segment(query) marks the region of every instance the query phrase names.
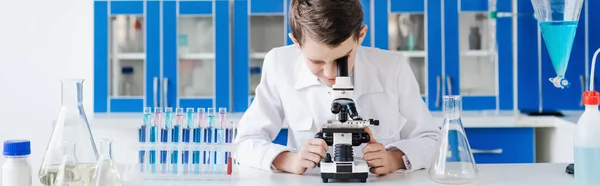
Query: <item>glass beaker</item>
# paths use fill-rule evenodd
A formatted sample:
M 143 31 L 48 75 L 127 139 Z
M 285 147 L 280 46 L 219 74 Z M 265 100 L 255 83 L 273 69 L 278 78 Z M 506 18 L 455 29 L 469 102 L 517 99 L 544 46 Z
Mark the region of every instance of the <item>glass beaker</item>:
M 48 177 L 54 177 L 52 181 L 52 186 L 85 186 L 84 178 L 82 177 L 85 170 L 82 170 L 79 164 L 76 154 L 76 143 L 73 141 L 64 141 L 61 145 L 61 151 L 62 153 L 61 160 L 58 166 L 53 175 L 47 174 Z
M 436 182 L 446 184 L 466 184 L 474 182 L 477 175 L 477 169 L 470 146 L 461 121 L 461 111 L 462 103 L 460 96 L 444 96 L 443 111 L 445 119 L 442 128 L 442 132 L 438 141 L 438 147 L 436 157 L 429 169 L 429 178 Z
M 82 94 L 83 79 L 63 79 L 61 82 L 62 91 L 61 92 L 61 104 L 60 111 L 54 125 L 53 131 L 45 152 L 38 175 L 40 180 L 43 185 L 52 185 L 55 181 L 58 170 L 62 159 L 61 142 L 66 141 L 71 141 L 75 143 L 76 149 L 74 152 L 78 160 L 78 166 L 81 171 L 81 176 L 85 183 L 89 185 L 92 176 L 94 172 L 95 164 L 98 158 L 98 154 L 84 109 Z
M 100 142 L 100 157 L 96 165 L 95 170 L 94 176 L 92 178 L 91 186 L 122 186 L 123 182 L 117 168 L 112 156 L 112 139 L 102 139 Z

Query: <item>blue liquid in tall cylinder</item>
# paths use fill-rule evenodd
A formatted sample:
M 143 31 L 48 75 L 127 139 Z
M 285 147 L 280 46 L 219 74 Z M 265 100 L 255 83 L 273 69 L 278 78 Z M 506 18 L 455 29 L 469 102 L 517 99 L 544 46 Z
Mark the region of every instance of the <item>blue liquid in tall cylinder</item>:
M 575 174 L 574 172 L 576 186 L 590 186 L 594 185 L 595 186 L 600 185 L 600 175 L 599 177 L 600 169 L 600 147 L 598 148 L 579 147 L 575 146 L 575 154 L 574 161 Z
M 574 39 L 577 30 L 578 22 L 576 21 L 543 21 L 539 23 L 541 30 L 551 61 L 556 72 L 559 77 L 564 77 L 566 72 L 569 60 Z

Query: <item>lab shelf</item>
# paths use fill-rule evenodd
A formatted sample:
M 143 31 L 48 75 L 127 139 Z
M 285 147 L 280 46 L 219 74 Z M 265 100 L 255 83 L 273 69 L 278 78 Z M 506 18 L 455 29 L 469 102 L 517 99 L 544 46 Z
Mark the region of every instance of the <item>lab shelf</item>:
M 181 55 L 180 59 L 193 60 L 214 60 L 215 58 L 215 54 L 213 53 L 189 53 L 187 54 L 181 54 Z
M 251 59 L 264 59 L 267 53 L 263 52 L 253 52 L 255 53 L 251 53 L 250 56 Z
M 468 50 L 464 52 L 463 53 L 464 56 L 473 57 L 487 57 L 491 55 L 492 53 L 490 51 L 482 50 Z

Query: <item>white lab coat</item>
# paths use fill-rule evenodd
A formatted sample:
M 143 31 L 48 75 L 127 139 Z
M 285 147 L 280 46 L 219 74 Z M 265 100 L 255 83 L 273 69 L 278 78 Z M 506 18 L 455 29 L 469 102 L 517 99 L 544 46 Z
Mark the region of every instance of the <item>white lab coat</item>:
M 261 81 L 255 90 L 256 94 L 253 102 L 244 114 L 239 123 L 238 134 L 235 142 L 238 146 L 238 161 L 243 165 L 267 171 L 272 171 L 272 162 L 277 155 L 284 151 L 298 151 L 305 140 L 313 138 L 321 124 L 334 117 L 330 110 L 332 99 L 328 93 L 330 89 L 319 81 L 309 70 L 300 51 L 292 45 L 272 49 L 267 53 L 263 65 Z M 422 100 L 417 82 L 407 61 L 401 54 L 394 52 L 365 47 L 358 47 L 353 73 L 355 90 L 354 97 L 359 115 L 366 119 L 370 118 L 380 120 L 380 125 L 370 127 L 376 140 L 388 148 L 396 148 L 403 151 L 413 170 L 424 168 L 428 167 L 436 151 L 436 144 L 440 129 L 432 121 L 432 117 L 426 105 Z M 271 143 L 285 124 L 288 128 L 288 142 L 287 146 Z M 354 156 L 362 158 L 364 144 L 354 150 Z

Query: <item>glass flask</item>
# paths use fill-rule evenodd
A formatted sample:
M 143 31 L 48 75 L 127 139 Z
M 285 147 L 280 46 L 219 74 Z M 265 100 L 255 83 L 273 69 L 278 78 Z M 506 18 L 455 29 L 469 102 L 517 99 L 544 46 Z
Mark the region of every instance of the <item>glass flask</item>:
M 86 185 L 82 177 L 83 170 L 80 168 L 76 154 L 75 155 L 76 149 L 76 143 L 73 141 L 64 141 L 61 145 L 62 156 L 60 157 L 61 161 L 56 170 L 48 172 L 51 174 L 47 174 L 47 177 L 53 177 L 53 182 L 52 186 L 86 186 Z
M 43 185 L 50 185 L 55 182 L 56 175 L 63 157 L 59 147 L 63 141 L 70 141 L 74 142 L 77 148 L 74 153 L 78 159 L 80 171 L 82 169 L 81 176 L 85 183 L 89 185 L 92 176 L 94 172 L 95 164 L 98 158 L 98 154 L 90 128 L 84 111 L 82 94 L 83 79 L 63 79 L 61 82 L 62 91 L 61 92 L 61 105 L 60 110 L 55 122 L 53 131 L 45 152 L 38 175 L 40 180 Z
M 435 159 L 430 166 L 429 171 L 429 176 L 433 181 L 444 184 L 466 184 L 474 182 L 477 175 L 477 169 L 470 146 L 461 121 L 461 111 L 462 103 L 460 96 L 444 96 L 443 111 L 445 119 L 442 128 L 442 132 L 438 141 L 438 147 Z
M 112 156 L 112 140 L 108 139 L 102 139 L 100 142 L 100 157 L 96 165 L 94 176 L 92 177 L 91 186 L 123 186 L 123 182 L 117 168 Z

